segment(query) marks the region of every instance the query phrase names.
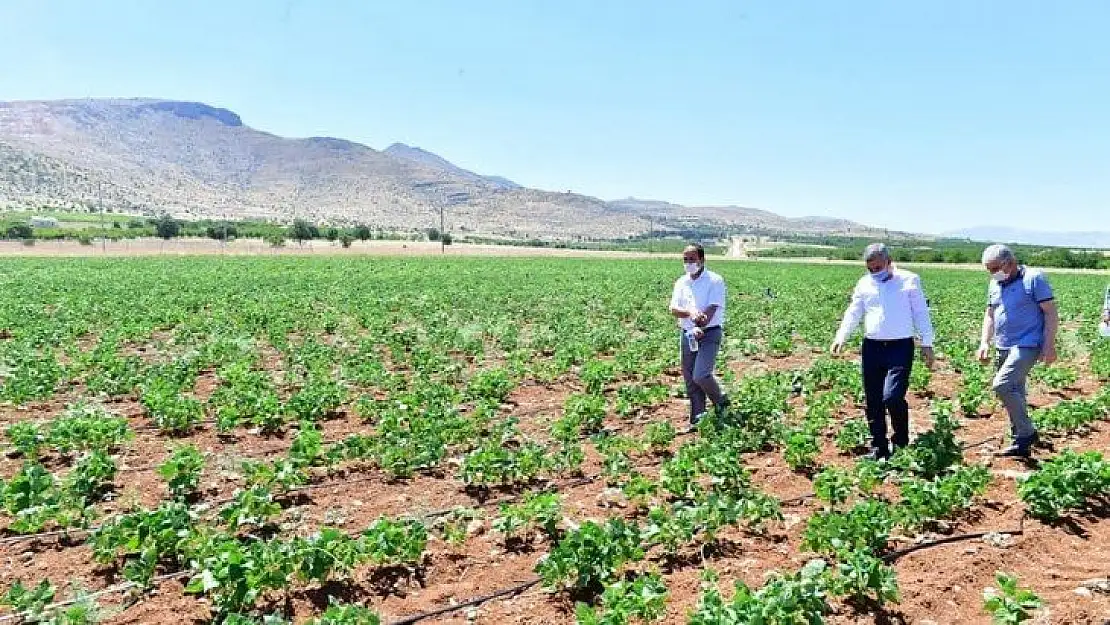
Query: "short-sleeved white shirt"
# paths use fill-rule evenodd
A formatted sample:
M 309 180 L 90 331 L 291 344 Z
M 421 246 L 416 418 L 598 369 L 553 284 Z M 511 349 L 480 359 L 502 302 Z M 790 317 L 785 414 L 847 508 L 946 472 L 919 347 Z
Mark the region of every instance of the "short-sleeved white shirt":
M 688 274 L 681 277 L 675 282 L 670 306 L 675 309 L 684 310 L 696 309 L 701 312 L 711 305 L 717 304 L 717 308 L 706 327 L 722 326 L 725 317 L 726 287 L 723 278 L 718 274 L 707 269 L 703 269 L 697 280 L 692 280 Z M 695 324 L 688 318 L 677 319 L 681 328 L 687 330 L 694 328 Z

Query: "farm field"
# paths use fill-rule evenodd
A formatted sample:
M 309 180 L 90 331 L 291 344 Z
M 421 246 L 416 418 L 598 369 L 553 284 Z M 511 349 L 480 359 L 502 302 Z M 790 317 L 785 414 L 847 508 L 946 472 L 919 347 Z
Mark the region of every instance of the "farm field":
M 0 574 L 1 622 L 103 623 L 583 623 L 980 623 L 1001 622 L 1106 623 L 1109 619 L 1110 559 L 1110 343 L 1095 333 L 1107 276 L 1050 273 L 1061 311 L 1060 363 L 1033 370 L 1030 398 L 1044 441 L 1032 462 L 993 458 L 1008 422 L 990 392 L 991 370 L 973 361 L 987 285 L 985 272 L 917 268 L 933 308 L 939 363 L 933 373 L 916 367 L 911 387 L 912 446 L 884 464 L 857 459 L 866 439 L 857 354 L 834 358 L 825 353 L 862 266 L 710 262 L 729 282 L 726 342 L 718 364 L 734 410 L 687 436 L 676 432 L 686 421 L 675 328 L 666 306 L 681 264 L 675 259 L 266 257 L 0 259 Z

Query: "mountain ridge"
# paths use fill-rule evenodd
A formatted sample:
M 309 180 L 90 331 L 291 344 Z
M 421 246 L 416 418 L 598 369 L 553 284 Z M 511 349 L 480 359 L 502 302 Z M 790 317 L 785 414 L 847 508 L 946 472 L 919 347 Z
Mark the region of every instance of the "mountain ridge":
M 416 146 L 412 146 L 402 143 L 393 143 L 382 152 L 396 157 L 409 160 L 445 170 L 464 178 L 478 182 L 484 182 L 503 189 L 519 189 L 523 186 L 499 176 L 484 176 L 458 166 L 439 155 Z
M 757 230 L 788 233 L 877 235 L 886 231 L 838 219 L 789 219 L 764 210 L 739 207 L 687 207 L 667 202 L 631 199 L 609 202 L 585 195 L 527 188 L 500 176 L 483 175 L 463 168 L 428 150 L 397 142 L 383 150 L 337 137 L 286 138 L 250 127 L 235 111 L 202 103 L 154 98 L 114 98 L 0 102 L 0 203 L 30 208 L 104 205 L 106 209 L 154 214 L 165 211 L 184 217 L 291 219 L 297 217 L 332 223 L 368 223 L 381 228 L 407 229 L 437 226 L 442 212 L 454 230 L 482 235 L 553 238 L 617 238 L 640 235 L 652 229 L 683 231 L 693 227 L 730 231 Z

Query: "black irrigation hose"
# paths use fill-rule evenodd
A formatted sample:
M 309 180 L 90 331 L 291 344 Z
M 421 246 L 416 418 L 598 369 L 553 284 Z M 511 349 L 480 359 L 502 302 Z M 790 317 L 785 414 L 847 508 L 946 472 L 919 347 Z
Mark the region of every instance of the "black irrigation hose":
M 266 451 L 255 454 L 245 454 L 236 456 L 237 459 L 249 460 L 265 458 L 270 456 L 288 452 L 289 448 L 285 447 Z M 163 463 L 143 465 L 135 467 L 128 467 L 119 469 L 118 473 L 131 472 L 142 472 L 156 469 Z M 347 437 L 333 440 L 322 440 L 320 445 L 332 445 L 343 442 Z
M 540 578 L 535 578 L 496 592 L 476 597 L 461 603 L 440 608 L 433 610 L 412 615 L 388 622 L 388 625 L 410 625 L 420 621 L 482 604 L 495 599 L 518 594 L 534 586 L 540 582 Z
M 61 608 L 67 607 L 83 600 L 93 599 L 102 596 L 128 590 L 140 586 L 137 582 L 125 582 L 76 598 L 50 604 L 44 607 L 41 613 L 47 614 Z M 190 569 L 155 577 L 151 582 L 161 582 L 184 577 L 193 573 Z M 25 611 L 12 614 L 0 615 L 0 622 L 16 621 L 21 622 L 33 613 Z
M 79 535 L 92 533 L 101 527 L 98 525 L 86 528 L 69 528 L 45 532 L 5 537 L 0 539 L 0 547 L 21 542 L 59 536 L 75 534 Z M 327 482 L 319 484 L 312 484 L 293 488 L 274 495 L 277 497 L 307 491 L 379 479 L 378 475 L 347 480 L 343 482 Z M 216 506 L 234 501 L 234 497 L 228 497 L 206 502 L 200 502 L 211 506 Z
M 539 583 L 540 579 L 536 578 L 502 590 L 473 598 L 464 602 L 390 621 L 387 625 L 410 625 L 419 621 L 439 616 L 470 607 L 476 606 L 498 598 L 517 594 Z M 979 532 L 944 538 L 918 545 L 883 556 L 883 561 L 888 564 L 908 554 L 929 548 L 969 540 L 978 539 L 991 534 L 1023 535 L 1023 526 L 1017 529 L 993 532 Z M 785 504 L 791 500 L 784 500 Z
M 807 500 L 816 496 L 816 493 L 809 493 L 807 494 L 780 501 L 780 504 L 785 506 L 797 504 Z
M 141 432 L 158 431 L 162 429 L 161 427 L 153 424 L 146 425 L 142 425 L 131 428 L 132 431 L 137 433 Z M 213 418 L 211 419 L 205 419 L 197 422 L 192 425 L 198 426 L 215 424 L 217 420 Z
M 988 443 L 998 440 L 1001 436 L 995 435 L 977 442 L 973 443 L 967 443 L 963 444 L 960 448 L 962 451 L 979 447 Z
M 1022 526 L 1016 529 L 1000 531 L 979 532 L 947 537 L 912 546 L 886 555 L 881 558 L 885 563 L 889 564 L 902 557 L 918 551 L 933 547 L 940 546 L 963 541 L 979 539 L 991 534 L 1010 535 L 1023 535 L 1024 531 Z
M 32 534 L 19 535 L 2 538 L 0 538 L 0 546 L 19 543 L 19 542 L 28 541 L 56 536 L 75 534 L 86 534 L 96 530 L 98 526 L 88 528 L 70 528 L 59 530 L 43 532 Z
M 548 483 L 543 486 L 553 486 L 558 490 L 572 488 L 591 483 L 597 480 L 601 476 L 590 476 L 588 477 L 578 478 L 564 484 L 554 484 Z M 525 493 L 519 494 L 481 502 L 476 506 L 470 507 L 485 508 L 503 504 L 510 503 L 521 500 Z M 454 506 L 454 507 L 435 510 L 413 518 L 420 519 L 432 519 L 447 515 L 464 506 Z M 526 492 L 537 492 L 534 490 L 530 490 Z

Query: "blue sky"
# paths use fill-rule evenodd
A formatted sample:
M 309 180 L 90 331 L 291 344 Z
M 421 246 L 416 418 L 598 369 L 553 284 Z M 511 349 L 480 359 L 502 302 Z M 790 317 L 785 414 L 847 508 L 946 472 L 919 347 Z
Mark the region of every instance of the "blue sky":
M 425 1 L 253 0 L 158 2 L 143 0 L 0 0 L 0 100 L 140 96 L 195 100 L 230 108 L 256 128 L 288 136 L 335 135 L 382 148 L 395 141 L 418 145 L 481 173 L 504 175 L 528 186 L 585 193 L 609 199 L 631 196 L 697 204 L 757 206 L 791 216 L 820 215 L 846 217 L 885 227 L 934 232 L 985 223 L 1053 230 L 1110 228 L 1110 1 L 1013 0 L 676 2 L 596 0 Z

